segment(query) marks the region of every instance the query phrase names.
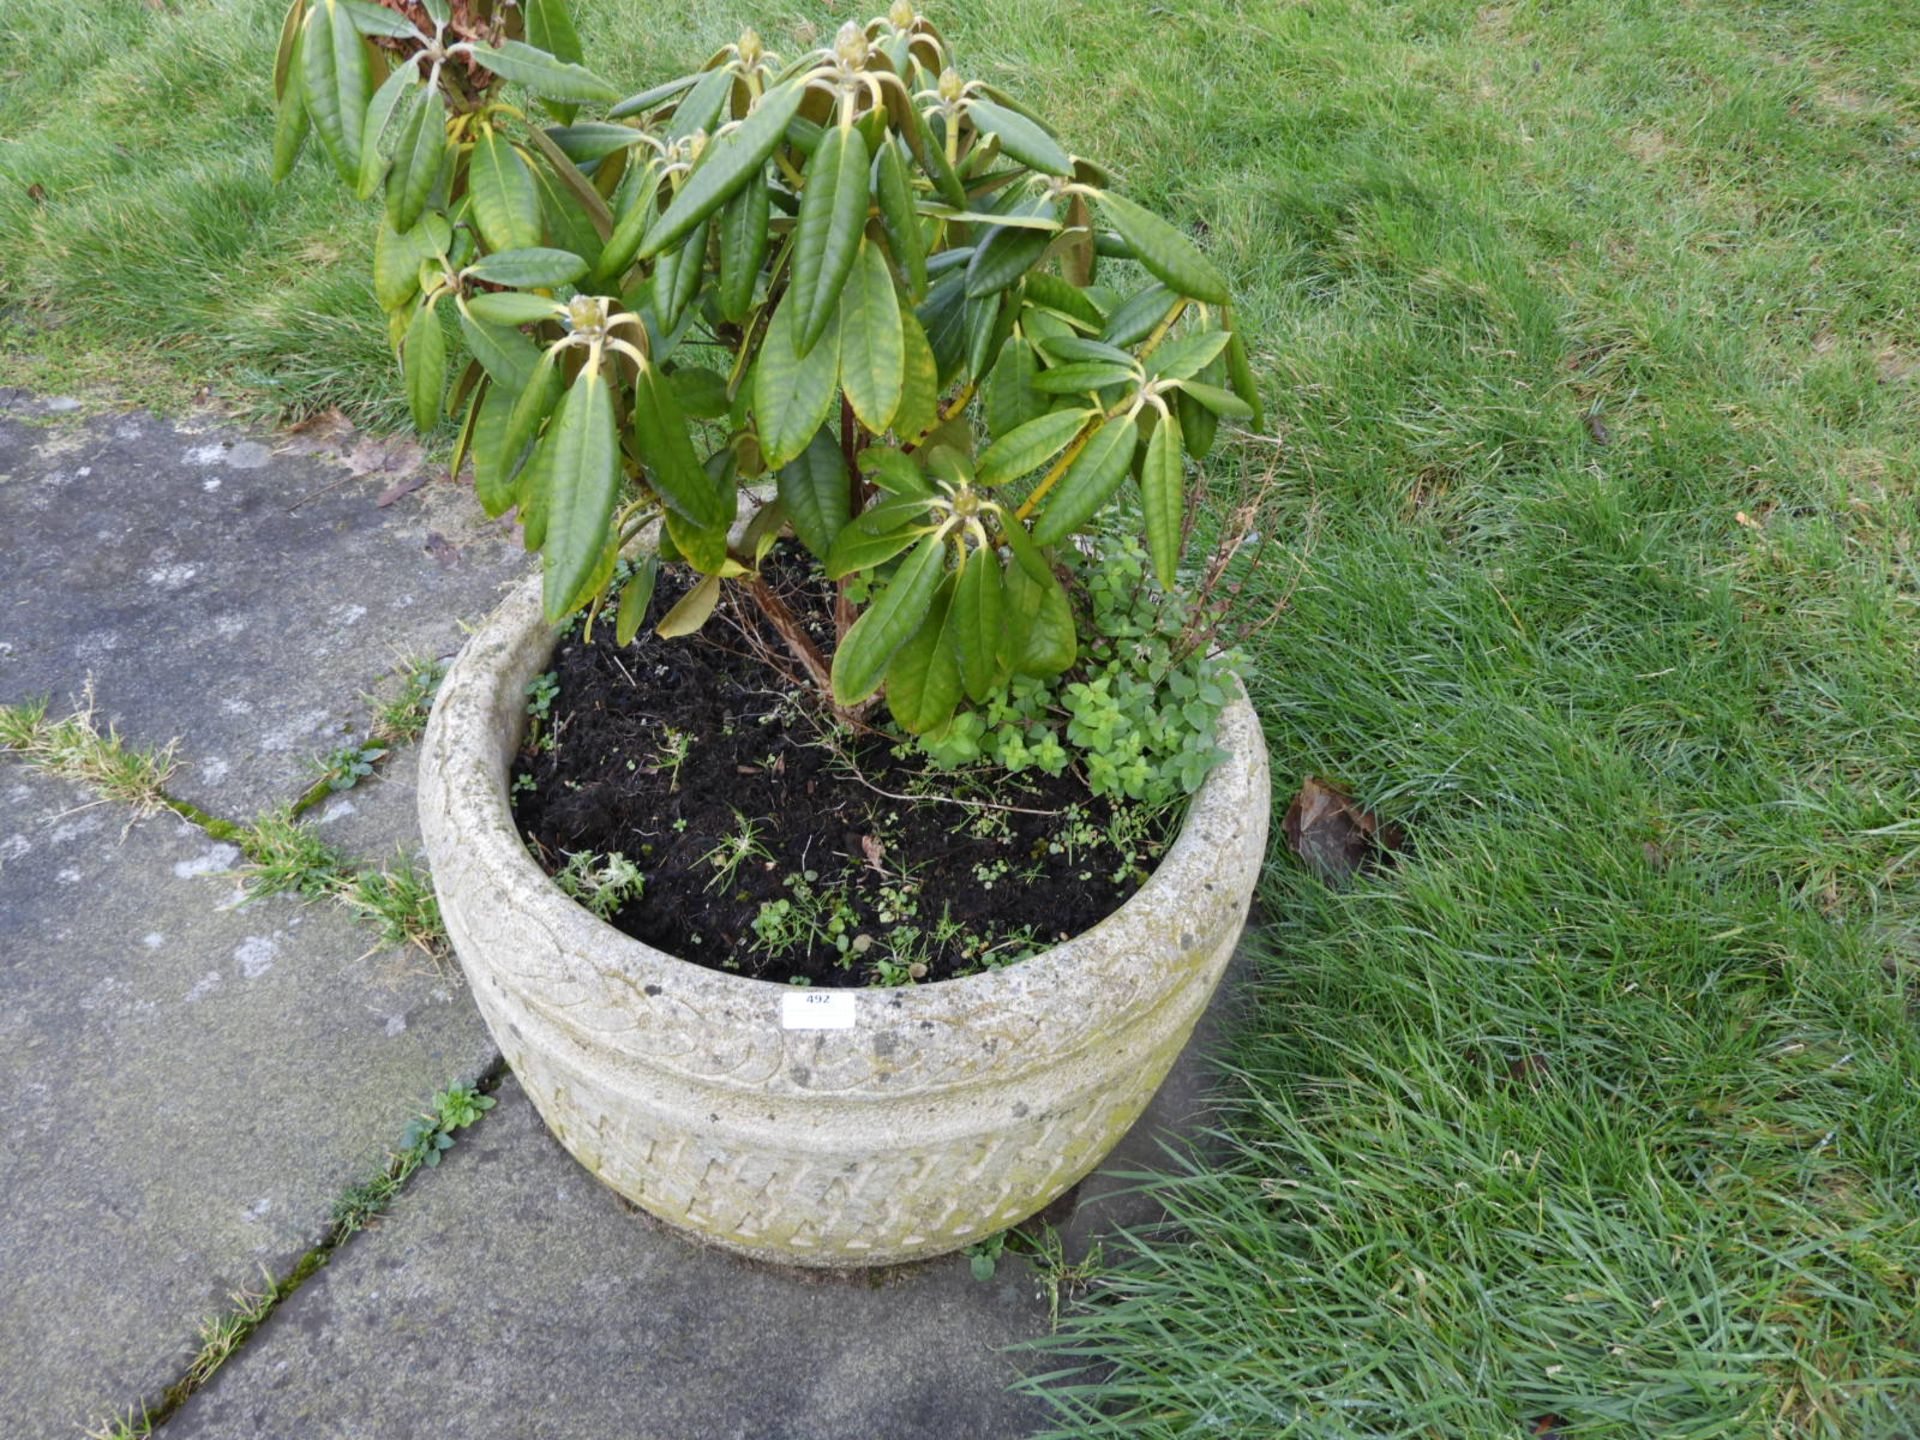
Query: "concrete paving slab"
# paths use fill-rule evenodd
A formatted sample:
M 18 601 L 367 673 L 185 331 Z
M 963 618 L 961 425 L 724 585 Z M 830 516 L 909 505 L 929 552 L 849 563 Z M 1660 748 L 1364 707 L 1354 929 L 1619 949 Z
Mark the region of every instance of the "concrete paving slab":
M 422 1172 L 377 1229 L 358 1236 L 269 1320 L 242 1354 L 172 1419 L 168 1440 L 255 1440 L 259 1437 L 510 1440 L 994 1440 L 1031 1434 L 1038 1424 L 1034 1404 L 1005 1392 L 1016 1371 L 1000 1349 L 1043 1328 L 1046 1314 L 1024 1262 L 1003 1262 L 992 1281 L 974 1282 L 963 1259 L 873 1276 L 832 1277 L 764 1267 L 690 1244 L 636 1212 L 567 1156 L 511 1081 L 490 1116 L 464 1137 L 437 1171 Z
M 1047 1294 L 1024 1258 L 1004 1255 L 991 1282 L 973 1281 L 963 1256 L 896 1271 L 838 1277 L 753 1264 L 695 1245 L 632 1208 L 570 1159 L 510 1080 L 497 1107 L 437 1172 L 422 1172 L 388 1218 L 344 1248 L 167 1427 L 172 1440 L 249 1440 L 264 1435 L 484 1440 L 572 1440 L 616 1436 L 650 1440 L 990 1440 L 1034 1434 L 1044 1418 L 1038 1404 L 1006 1393 L 1018 1367 L 1003 1348 L 1042 1332 L 1048 1322 Z M 1119 1228 L 1158 1220 L 1159 1206 L 1133 1192 L 1125 1173 L 1163 1164 L 1162 1140 L 1192 1135 L 1206 1113 L 1216 1050 L 1247 964 L 1239 957 L 1190 1047 L 1147 1112 L 1101 1169 L 1051 1215 L 1072 1261 Z
M 403 476 L 378 468 L 360 475 L 352 453 L 292 453 L 292 441 L 253 437 L 224 425 L 164 421 L 146 413 L 90 417 L 46 411 L 45 403 L 0 410 L 0 526 L 8 534 L 8 561 L 0 570 L 0 703 L 51 692 L 57 706 L 94 677 L 102 715 L 145 744 L 184 737 L 175 793 L 216 814 L 240 820 L 297 796 L 314 778 L 311 759 L 368 727 L 362 695 L 402 657 L 455 652 L 461 624 L 490 610 L 501 587 L 529 564 L 511 533 L 483 517 L 469 490 L 438 477 L 383 507 L 375 502 Z
M 405 952 L 368 953 L 371 933 L 330 903 L 304 907 L 286 897 L 236 906 L 234 886 L 214 875 L 237 855 L 168 813 L 124 829 L 126 812 L 11 761 L 0 761 L 0 1095 L 0 1351 L 0 1436 L 72 1438 L 81 1422 L 154 1396 L 180 1375 L 202 1319 L 224 1310 L 231 1290 L 260 1287 L 261 1267 L 281 1276 L 326 1232 L 334 1196 L 370 1173 L 438 1087 L 485 1072 L 496 1053 L 458 977 Z
M 325 842 L 357 861 L 388 865 L 401 853 L 424 866 L 424 852 L 416 811 L 418 744 L 394 746 L 375 774 L 355 786 L 322 799 L 301 817 Z

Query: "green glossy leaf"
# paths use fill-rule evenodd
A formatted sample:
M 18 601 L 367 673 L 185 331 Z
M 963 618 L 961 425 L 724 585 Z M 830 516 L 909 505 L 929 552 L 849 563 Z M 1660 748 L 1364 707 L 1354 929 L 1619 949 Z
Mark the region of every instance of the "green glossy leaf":
M 697 291 L 705 270 L 710 222 L 703 222 L 690 232 L 680 247 L 657 257 L 651 279 L 651 290 L 654 313 L 660 327 L 671 332 L 678 324 Z
M 728 564 L 728 534 L 731 523 L 704 525 L 692 521 L 670 509 L 664 513 L 665 533 L 671 537 L 674 549 L 683 561 L 705 575 L 721 575 Z
M 619 91 L 581 65 L 560 60 L 542 50 L 522 42 L 507 40 L 495 49 L 477 45 L 472 52 L 475 61 L 503 78 L 526 86 L 535 93 L 548 99 L 564 101 L 613 101 L 619 99 Z
M 971 440 L 970 427 L 965 427 L 966 434 L 952 436 L 953 443 L 944 443 L 937 439 L 920 452 L 929 474 L 956 490 L 974 486 L 978 479 L 971 455 L 965 447 Z M 959 423 L 953 429 L 963 428 Z
M 1098 331 L 1104 323 L 1104 317 L 1091 298 L 1079 288 L 1058 277 L 1041 271 L 1028 274 L 1025 285 L 1025 297 L 1029 306 L 1047 310 L 1088 331 Z
M 471 301 L 467 309 L 457 311 L 461 332 L 469 350 L 498 385 L 517 395 L 531 380 L 540 360 L 540 349 L 517 329 L 488 323 L 473 316 Z
M 830 548 L 824 563 L 827 577 L 833 580 L 883 564 L 911 546 L 928 532 L 926 526 L 916 525 L 877 535 L 858 526 L 849 524 L 843 528 Z
M 440 321 L 434 307 L 422 303 L 409 323 L 402 348 L 403 370 L 412 421 L 422 435 L 432 430 L 438 422 L 446 378 L 446 344 Z
M 582 205 L 567 185 L 561 182 L 548 165 L 532 166 L 536 188 L 539 194 L 545 232 L 549 247 L 571 252 L 581 257 L 590 275 L 601 258 L 603 238 L 594 217 Z
M 699 80 L 698 73 L 682 76 L 647 89 L 618 103 L 607 112 L 610 118 L 619 119 L 653 110 L 688 89 Z
M 467 307 L 474 319 L 492 325 L 517 326 L 551 320 L 564 314 L 564 307 L 548 297 L 508 291 L 504 292 L 478 292 L 468 298 Z
M 911 525 L 921 523 L 928 515 L 933 497 L 926 495 L 888 496 L 860 513 L 853 523 L 869 535 L 885 535 Z
M 451 16 L 448 0 L 422 0 L 422 4 L 430 19 L 437 25 L 445 25 L 449 23 Z
M 1042 372 L 1033 380 L 1034 388 L 1045 395 L 1077 394 L 1136 382 L 1136 373 L 1133 365 L 1102 362 L 1076 362 L 1055 367 Z
M 395 232 L 383 214 L 376 235 L 374 261 L 374 287 L 377 299 L 383 310 L 396 311 L 418 292 L 420 267 L 426 261 L 444 252 L 452 234 L 445 217 L 429 213 L 404 235 Z
M 1178 297 L 1163 285 L 1156 282 L 1122 302 L 1109 315 L 1101 338 L 1115 347 L 1131 347 L 1145 340 L 1170 312 Z
M 1109 192 L 1099 198 L 1106 214 L 1141 264 L 1154 276 L 1179 293 L 1210 304 L 1227 304 L 1230 298 L 1225 279 L 1207 257 L 1175 226 L 1130 200 Z
M 899 301 L 892 276 L 878 246 L 863 240 L 859 245 L 853 272 L 843 292 L 840 322 L 840 372 L 842 388 L 860 423 L 875 435 L 887 431 L 900 405 L 905 379 L 905 346 Z
M 564 392 L 565 377 L 557 358 L 558 351 L 550 350 L 543 352 L 527 385 L 516 400 L 503 439 L 503 449 L 510 461 L 515 460 L 540 432 L 540 427 L 554 411 Z
M 292 0 L 285 13 L 276 51 L 273 74 L 274 95 L 277 103 L 285 98 L 291 84 L 297 89 L 297 80 L 301 73 L 299 47 L 307 12 L 307 0 Z
M 757 283 L 766 258 L 770 235 L 771 192 L 764 165 L 750 175 L 746 183 L 726 203 L 720 214 L 719 271 L 715 300 L 723 318 L 734 324 L 743 324 L 751 312 L 756 297 Z
M 985 410 L 989 433 L 995 436 L 1004 435 L 1047 412 L 1052 402 L 1049 397 L 1034 388 L 1034 381 L 1039 373 L 1038 360 L 1031 345 L 1018 335 L 1007 338 L 988 379 L 985 396 Z
M 1044 501 L 1044 508 L 1034 522 L 1031 538 L 1040 545 L 1054 544 L 1081 528 L 1095 515 L 1128 474 L 1138 442 L 1138 425 L 1132 416 L 1107 420 L 1097 428 Z
M 721 206 L 764 165 L 782 139 L 788 121 L 794 117 L 806 92 L 795 80 L 765 94 L 742 122 L 710 143 L 660 219 L 648 233 L 636 258 L 647 259 L 673 245 Z
M 512 482 L 520 459 L 520 452 L 507 453 L 507 442 L 513 410 L 518 397 L 516 392 L 497 383 L 490 386 L 480 404 L 471 443 L 476 496 L 489 518 L 501 515 L 515 503 L 516 495 Z
M 361 35 L 400 39 L 413 38 L 426 39 L 403 15 L 367 0 L 337 0 L 340 7 Z
M 1009 571 L 1008 582 L 1011 588 L 1015 571 L 1022 572 L 1038 586 L 1052 585 L 1057 587 L 1059 583 L 1049 559 L 1024 525 L 1008 517 L 1001 538 L 1016 563 L 1013 571 Z
M 896 496 L 930 497 L 937 493 L 917 464 L 900 450 L 887 446 L 871 445 L 859 452 L 859 465 L 862 472 L 880 489 Z
M 1176 583 L 1182 536 L 1184 477 L 1182 455 L 1183 440 L 1177 417 L 1161 416 L 1148 439 L 1140 479 L 1147 542 L 1157 580 L 1165 590 L 1172 591 Z
M 1253 408 L 1229 390 L 1195 380 L 1180 381 L 1180 392 L 1190 397 L 1216 416 L 1234 419 L 1252 419 Z
M 660 564 L 657 555 L 648 553 L 640 562 L 621 590 L 616 617 L 615 644 L 622 647 L 631 643 L 643 622 L 656 585 Z
M 1096 411 L 1088 409 L 1071 408 L 1047 414 L 1021 425 L 994 441 L 979 459 L 978 476 L 980 484 L 992 486 L 1017 478 L 1046 463 L 1065 449 Z
M 1041 337 L 1036 343 L 1049 360 L 1058 363 L 1100 363 L 1130 366 L 1135 363 L 1134 357 L 1127 351 L 1112 344 L 1075 335 L 1054 334 Z
M 629 169 L 615 193 L 612 208 L 616 219 L 593 272 L 593 281 L 597 287 L 609 290 L 616 288 L 620 278 L 634 262 L 646 229 L 658 217 L 655 202 L 662 182 L 660 168 L 655 160 L 650 160 Z
M 833 126 L 807 165 L 791 255 L 791 280 L 788 303 L 800 305 L 797 351 L 806 354 L 834 320 L 842 291 L 858 255 L 869 203 L 868 182 L 870 158 L 866 142 L 858 128 Z
M 394 115 L 400 111 L 417 82 L 417 76 L 412 67 L 402 66 L 393 70 L 374 93 L 367 107 L 362 129 L 361 161 L 356 192 L 361 199 L 370 199 L 376 192 L 389 164 L 382 145 Z M 410 227 L 403 225 L 395 227 L 402 230 Z
M 1037 581 L 1020 566 L 1007 572 L 1010 661 L 1014 673 L 1041 679 L 1051 678 L 1068 670 L 1078 658 L 1078 642 L 1071 603 L 1057 580 Z
M 669 377 L 677 398 L 688 415 L 704 420 L 720 420 L 728 414 L 729 406 L 726 377 L 711 369 L 693 366 L 676 368 Z
M 822 426 L 800 454 L 779 469 L 776 488 L 796 537 L 816 556 L 825 560 L 848 523 L 851 511 L 850 479 L 841 452 L 830 426 Z
M 860 616 L 835 651 L 830 674 L 834 699 L 842 707 L 856 705 L 875 693 L 899 649 L 922 627 L 946 572 L 944 540 L 930 534 L 902 561 L 883 589 Z
M 963 690 L 957 657 L 945 634 L 952 589 L 951 580 L 941 583 L 922 625 L 895 655 L 884 676 L 887 705 L 896 723 L 909 734 L 922 734 L 939 727 L 950 719 L 961 697 Z
M 561 61 L 577 65 L 584 60 L 583 49 L 564 0 L 521 0 L 526 39 L 534 48 L 546 52 Z M 544 107 L 564 124 L 571 123 L 577 106 L 564 100 L 549 100 Z
M 567 245 L 597 262 L 598 248 L 612 232 L 614 219 L 606 201 L 589 177 L 585 175 L 545 129 L 533 128 L 529 135 L 546 165 L 535 170 L 536 184 L 544 188 L 555 187 L 565 195 L 590 228 L 594 237 L 592 252 L 579 246 Z
M 729 66 L 719 66 L 702 73 L 676 107 L 666 130 L 666 140 L 675 141 L 700 132 L 711 132 L 716 129 L 724 106 L 731 95 L 736 74 Z
M 358 186 L 364 124 L 370 91 L 370 68 L 362 37 L 335 0 L 318 0 L 309 11 L 301 51 L 304 87 L 311 123 L 343 181 L 352 189 Z
M 649 472 L 652 487 L 666 505 L 700 528 L 724 525 L 730 520 L 719 494 L 696 454 L 686 418 L 671 383 L 663 379 L 657 366 L 647 366 L 636 378 L 632 408 L 633 433 L 636 453 Z
M 908 133 L 911 141 L 919 139 L 915 149 L 916 158 L 943 198 L 954 208 L 964 210 L 968 203 L 966 190 L 954 167 L 947 158 L 944 146 L 944 129 L 935 127 L 922 116 Z M 914 111 L 910 104 L 906 109 Z
M 1225 353 L 1227 369 L 1232 389 L 1251 408 L 1249 419 L 1253 428 L 1258 430 L 1264 427 L 1264 410 L 1258 387 L 1247 352 L 1238 330 L 1232 330 Z
M 964 271 L 943 277 L 935 283 L 915 313 L 926 337 L 936 365 L 936 389 L 948 383 L 968 361 L 967 303 Z
M 976 299 L 1006 290 L 1029 272 L 1044 256 L 1052 240 L 1051 234 L 1045 231 L 996 224 L 981 238 L 967 267 L 966 292 L 969 299 Z
M 1000 663 L 1002 644 L 1004 585 L 1000 560 L 991 550 L 974 551 L 955 583 L 947 628 L 951 636 L 966 694 L 977 703 L 985 700 L 993 685 Z
M 888 247 L 907 282 L 910 296 L 917 298 L 926 294 L 927 282 L 925 239 L 915 207 L 913 192 L 899 145 L 889 140 L 882 144 L 875 167 L 878 208 Z
M 413 109 L 396 148 L 393 168 L 388 174 L 386 205 L 388 219 L 395 229 L 403 232 L 416 224 L 440 175 L 446 150 L 444 105 L 437 91 L 426 91 Z
M 1220 355 L 1228 343 L 1228 332 L 1220 330 L 1206 330 L 1183 335 L 1164 343 L 1149 356 L 1145 363 L 1149 376 L 1181 380 L 1196 376 Z
M 1072 176 L 1072 160 L 1059 142 L 1034 120 L 984 98 L 976 97 L 970 102 L 968 112 L 976 129 L 998 136 L 1002 152 L 1034 170 L 1063 177 Z
M 761 450 L 769 467 L 777 469 L 800 454 L 831 413 L 838 391 L 839 341 L 837 328 L 831 328 L 804 357 L 795 350 L 796 298 L 790 293 L 777 309 L 765 335 L 754 373 L 753 404 Z
M 967 301 L 967 348 L 966 371 L 967 378 L 974 380 L 984 377 L 1005 340 L 1013 331 L 1014 309 L 1009 298 L 997 293 Z
M 893 431 L 903 442 L 915 443 L 939 424 L 939 377 L 937 365 L 926 335 L 913 311 L 904 309 L 901 313 L 903 350 L 903 383 L 901 399 L 893 418 Z
M 271 180 L 277 185 L 289 175 L 303 148 L 311 126 L 305 92 L 302 53 L 303 30 L 295 18 L 304 19 L 304 0 L 297 0 L 288 13 L 290 35 L 282 44 L 289 46 L 285 72 L 276 71 L 276 111 Z
M 487 129 L 474 141 L 467 173 L 473 217 L 489 248 L 497 252 L 531 249 L 541 244 L 542 232 L 539 198 L 532 175 L 523 157 L 503 134 Z
M 579 167 L 593 166 L 611 156 L 636 147 L 642 143 L 641 132 L 628 125 L 603 122 L 586 122 L 578 124 L 547 127 L 543 133 L 570 162 Z
M 1196 461 L 1204 460 L 1211 450 L 1217 438 L 1219 418 L 1182 389 L 1176 389 L 1168 395 L 1180 425 L 1185 452 Z
M 475 279 L 518 288 L 547 288 L 572 283 L 587 272 L 587 262 L 572 252 L 553 248 L 534 247 L 499 251 L 482 257 L 467 268 L 467 273 Z
M 604 372 L 592 368 L 582 371 L 570 387 L 541 447 L 547 454 L 548 503 L 543 551 L 543 601 L 547 620 L 557 623 L 591 596 L 584 594 L 607 544 L 609 524 L 620 481 L 619 450 L 611 392 Z

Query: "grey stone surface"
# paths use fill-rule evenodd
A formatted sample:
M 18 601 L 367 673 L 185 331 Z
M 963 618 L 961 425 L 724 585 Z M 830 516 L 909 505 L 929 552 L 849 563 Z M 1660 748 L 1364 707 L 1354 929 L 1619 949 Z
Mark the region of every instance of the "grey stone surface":
M 1023 1258 L 1004 1256 L 991 1283 L 973 1282 L 963 1258 L 845 1276 L 770 1267 L 697 1246 L 626 1204 L 569 1158 L 510 1080 L 495 1113 L 465 1136 L 441 1170 L 422 1173 L 386 1220 L 351 1241 L 168 1426 L 168 1436 L 213 1440 L 274 1436 L 564 1440 L 867 1437 L 886 1440 L 960 1440 L 1026 1436 L 1040 1427 L 1040 1407 L 1006 1393 L 1019 1362 L 1002 1349 L 1045 1329 L 1049 1305 L 1041 1281 Z M 1240 995 L 1248 963 L 1238 958 L 1160 1094 L 1098 1171 L 1049 1217 L 1074 1262 L 1117 1231 L 1160 1218 L 1127 1175 L 1161 1165 L 1164 1140 L 1193 1139 L 1216 1077 L 1209 1054 Z
M 511 1081 L 495 1111 L 461 1141 L 438 1171 L 423 1172 L 378 1229 L 358 1236 L 259 1330 L 242 1357 L 187 1403 L 167 1427 L 168 1440 L 243 1440 L 296 1435 L 305 1440 L 440 1440 L 999 1440 L 1033 1433 L 1038 1407 L 1005 1389 L 1017 1371 L 1001 1350 L 1045 1326 L 1045 1305 L 1024 1262 L 1004 1261 L 991 1282 L 972 1281 L 964 1259 L 844 1278 L 779 1270 L 696 1246 L 633 1210 L 567 1156 Z
M 348 790 L 326 796 L 301 817 L 328 843 L 355 860 L 388 865 L 401 853 L 424 865 L 424 849 L 420 838 L 416 807 L 416 782 L 419 754 L 417 744 L 395 745 L 373 776 Z
M 151 1398 L 181 1374 L 201 1319 L 225 1309 L 229 1292 L 285 1272 L 327 1229 L 332 1198 L 375 1166 L 436 1088 L 487 1069 L 495 1052 L 457 975 L 406 953 L 368 953 L 371 933 L 333 905 L 302 906 L 286 898 L 234 905 L 238 891 L 216 874 L 235 854 L 168 813 L 126 827 L 127 812 L 6 759 L 0 765 L 0 1149 L 0 1437 L 70 1436 L 90 1417 Z
M 361 697 L 401 656 L 453 653 L 463 639 L 459 621 L 483 615 L 528 561 L 509 532 L 484 520 L 469 491 L 438 478 L 383 509 L 374 502 L 398 477 L 388 470 L 359 475 L 338 455 L 293 453 L 223 426 L 168 422 L 144 413 L 87 418 L 36 405 L 0 406 L 0 527 L 7 534 L 7 561 L 0 569 L 0 703 L 51 692 L 57 707 L 93 677 L 102 714 L 143 744 L 183 738 L 175 793 L 213 812 L 241 820 L 295 796 L 315 778 L 310 761 L 368 723 Z

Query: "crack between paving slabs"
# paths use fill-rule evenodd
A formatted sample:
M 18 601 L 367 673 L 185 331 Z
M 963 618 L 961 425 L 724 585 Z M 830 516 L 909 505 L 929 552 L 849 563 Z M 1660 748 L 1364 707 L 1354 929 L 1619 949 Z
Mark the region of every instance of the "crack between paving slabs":
M 333 1218 L 324 1237 L 297 1260 L 282 1280 L 269 1276 L 264 1296 L 235 1295 L 236 1309 L 201 1322 L 201 1334 L 208 1338 L 174 1382 L 150 1401 L 142 1400 L 128 1408 L 125 1419 L 108 1419 L 88 1433 L 88 1440 L 141 1440 L 160 1431 L 183 1406 L 246 1348 L 252 1338 L 295 1293 L 358 1233 L 375 1228 L 372 1223 L 401 1195 L 419 1169 L 437 1166 L 435 1136 L 453 1137 L 443 1123 L 424 1130 L 411 1126 L 383 1169 L 336 1197 Z M 492 1064 L 467 1087 L 472 1095 L 490 1099 L 511 1072 L 503 1056 L 496 1055 Z
M 268 1274 L 265 1294 L 234 1293 L 235 1309 L 201 1321 L 203 1343 L 176 1380 L 152 1399 L 138 1401 L 121 1417 L 104 1419 L 89 1433 L 89 1440 L 140 1440 L 155 1433 L 245 1345 L 262 1325 L 355 1234 L 366 1228 L 400 1195 L 419 1168 L 436 1164 L 442 1135 L 450 1145 L 453 1136 L 439 1115 L 437 1110 L 422 1113 L 433 1125 L 412 1124 L 382 1169 L 334 1198 L 334 1217 L 322 1239 L 303 1254 L 280 1280 Z M 157 783 L 148 790 L 155 807 L 167 809 L 216 840 L 237 845 L 245 854 L 247 841 L 258 834 L 259 820 L 249 827 L 212 814 L 167 792 Z M 43 763 L 27 747 L 0 743 L 0 753 L 11 754 L 30 767 L 67 777 L 111 804 L 128 804 L 124 798 L 107 793 L 95 778 Z M 504 1057 L 497 1052 L 490 1066 L 465 1087 L 475 1097 L 490 1097 L 510 1072 Z M 291 820 L 332 792 L 329 777 L 322 777 L 287 811 Z M 123 754 L 117 733 L 103 740 L 88 729 L 88 739 L 104 750 Z M 328 890 L 361 923 L 371 923 L 368 914 L 344 900 L 340 886 Z M 375 728 L 358 749 L 386 740 L 390 752 L 401 742 Z M 388 874 L 370 863 L 351 870 L 356 877 L 374 870 Z M 462 1084 L 455 1079 L 444 1094 Z

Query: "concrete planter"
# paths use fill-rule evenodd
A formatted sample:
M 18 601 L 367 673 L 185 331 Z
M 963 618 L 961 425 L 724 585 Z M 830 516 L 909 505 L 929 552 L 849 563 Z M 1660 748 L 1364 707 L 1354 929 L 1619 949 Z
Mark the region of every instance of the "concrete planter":
M 436 701 L 420 754 L 419 811 L 439 904 L 475 998 L 501 1049 L 553 1132 L 582 1164 L 647 1212 L 721 1246 L 763 1259 L 808 1266 L 861 1266 L 914 1260 L 964 1246 L 1033 1214 L 1085 1175 L 1131 1126 L 1161 1083 L 1214 990 L 1242 930 L 1267 839 L 1269 767 L 1257 717 L 1243 697 L 1223 714 L 1219 740 L 1230 756 L 1205 783 L 1174 846 L 1137 896 L 1092 930 L 1004 971 L 898 990 L 810 992 L 697 967 L 624 936 L 565 897 L 527 853 L 508 808 L 508 774 L 525 722 L 525 688 L 552 654 L 536 575 L 514 592 L 465 646 Z M 852 1021 L 844 1028 L 788 1028 L 801 996 Z

